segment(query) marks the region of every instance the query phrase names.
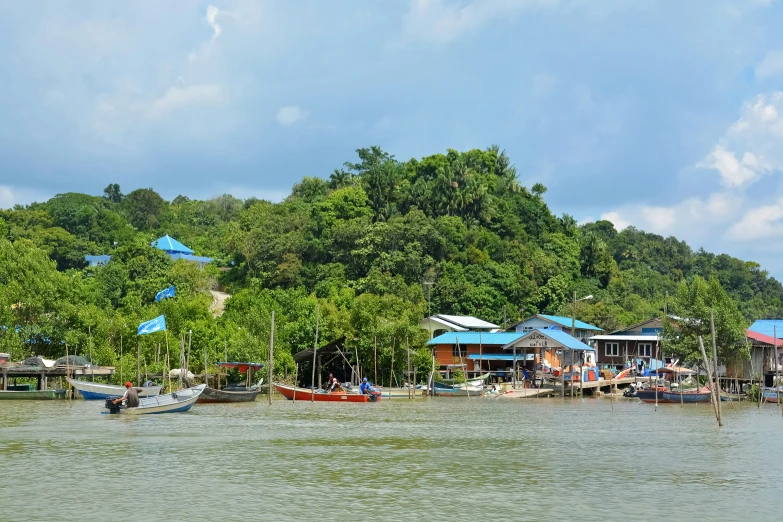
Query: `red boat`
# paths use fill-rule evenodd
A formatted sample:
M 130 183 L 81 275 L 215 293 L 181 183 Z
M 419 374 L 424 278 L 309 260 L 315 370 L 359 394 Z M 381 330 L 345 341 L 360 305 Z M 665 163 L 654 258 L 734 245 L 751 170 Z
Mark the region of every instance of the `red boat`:
M 275 389 L 284 396 L 287 400 L 308 401 L 351 402 L 377 402 L 380 398 L 380 393 L 376 392 L 369 395 L 363 395 L 358 393 L 339 391 L 329 393 L 322 390 L 315 390 L 300 388 L 279 384 L 274 384 Z

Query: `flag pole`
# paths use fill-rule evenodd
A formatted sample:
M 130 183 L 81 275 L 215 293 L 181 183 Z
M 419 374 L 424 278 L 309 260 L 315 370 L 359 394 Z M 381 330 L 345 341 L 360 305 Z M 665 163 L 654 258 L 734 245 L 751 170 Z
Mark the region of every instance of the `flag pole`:
M 165 331 L 166 356 L 166 357 L 164 361 L 163 370 L 162 380 L 165 382 L 165 374 L 166 364 L 169 360 L 170 362 L 169 355 L 169 354 L 168 331 L 166 329 Z M 170 392 L 172 386 L 170 372 L 169 375 L 169 390 Z

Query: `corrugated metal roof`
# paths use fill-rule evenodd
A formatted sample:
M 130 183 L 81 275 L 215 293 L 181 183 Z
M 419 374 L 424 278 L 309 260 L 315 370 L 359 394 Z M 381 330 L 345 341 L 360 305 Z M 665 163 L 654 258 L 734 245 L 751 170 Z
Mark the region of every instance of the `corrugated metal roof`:
M 168 235 L 162 237 L 151 243 L 152 246 L 164 251 L 188 254 L 194 254 L 194 251 Z
M 492 333 L 488 332 L 447 332 L 427 342 L 428 345 L 434 345 L 445 344 L 454 345 L 458 342 L 462 345 L 477 345 L 481 343 L 483 345 L 504 346 L 522 337 L 523 333 L 511 332 Z
M 563 347 L 572 350 L 578 350 L 582 351 L 587 350 L 591 351 L 595 349 L 580 341 L 569 334 L 557 329 L 534 329 L 524 334 L 518 341 L 521 341 L 525 337 L 534 334 L 543 334 Z M 513 344 L 517 342 L 517 341 L 512 341 L 507 345 L 503 347 L 507 349 L 513 348 Z M 549 348 L 555 348 L 554 346 Z
M 611 334 L 609 335 L 602 335 L 592 336 L 588 339 L 594 340 L 625 341 L 649 341 L 653 342 L 659 340 L 659 336 L 655 334 L 643 335 L 629 335 Z
M 572 318 L 552 315 L 536 314 L 536 317 L 540 317 L 545 319 L 556 323 L 568 328 L 571 328 Z M 574 323 L 576 329 L 602 331 L 604 330 L 600 328 L 595 326 L 584 322 L 577 319 Z
M 773 337 L 777 334 L 778 338 L 783 338 L 783 320 L 779 319 L 769 319 L 767 320 L 757 320 L 750 326 L 749 330 L 758 333 L 771 337 Z
M 187 254 L 177 253 L 169 253 L 170 258 L 174 260 L 181 259 L 188 261 L 203 263 L 208 263 L 214 260 L 212 258 Z
M 477 329 L 492 328 L 497 328 L 498 325 L 482 320 L 472 316 L 461 316 L 441 314 L 438 314 L 434 317 L 437 317 L 462 327 L 470 329 L 473 328 Z
M 766 344 L 779 346 L 783 345 L 783 339 L 778 338 L 777 341 L 774 337 L 762 334 L 748 329 L 746 332 L 747 337 L 749 338 Z

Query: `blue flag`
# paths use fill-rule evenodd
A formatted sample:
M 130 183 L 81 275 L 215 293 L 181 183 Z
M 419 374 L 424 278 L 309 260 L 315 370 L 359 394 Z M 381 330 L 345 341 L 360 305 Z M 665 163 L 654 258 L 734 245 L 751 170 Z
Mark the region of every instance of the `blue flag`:
M 143 335 L 153 333 L 159 331 L 166 330 L 165 315 L 161 315 L 153 319 L 140 324 L 137 331 L 137 335 Z
M 162 299 L 175 297 L 175 286 L 173 285 L 157 293 L 155 298 L 156 302 L 160 302 Z

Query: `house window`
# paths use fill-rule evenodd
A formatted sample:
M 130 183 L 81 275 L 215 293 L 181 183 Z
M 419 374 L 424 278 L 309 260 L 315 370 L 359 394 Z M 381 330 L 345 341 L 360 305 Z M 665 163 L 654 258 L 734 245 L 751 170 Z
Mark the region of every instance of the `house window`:
M 639 357 L 652 357 L 652 344 L 650 343 L 639 343 L 638 346 Z
M 456 343 L 453 347 L 452 354 L 453 358 L 457 359 L 461 359 L 465 354 L 466 356 L 466 349 L 457 344 Z
M 605 356 L 620 356 L 619 347 L 619 343 L 615 342 L 606 342 L 605 345 Z

